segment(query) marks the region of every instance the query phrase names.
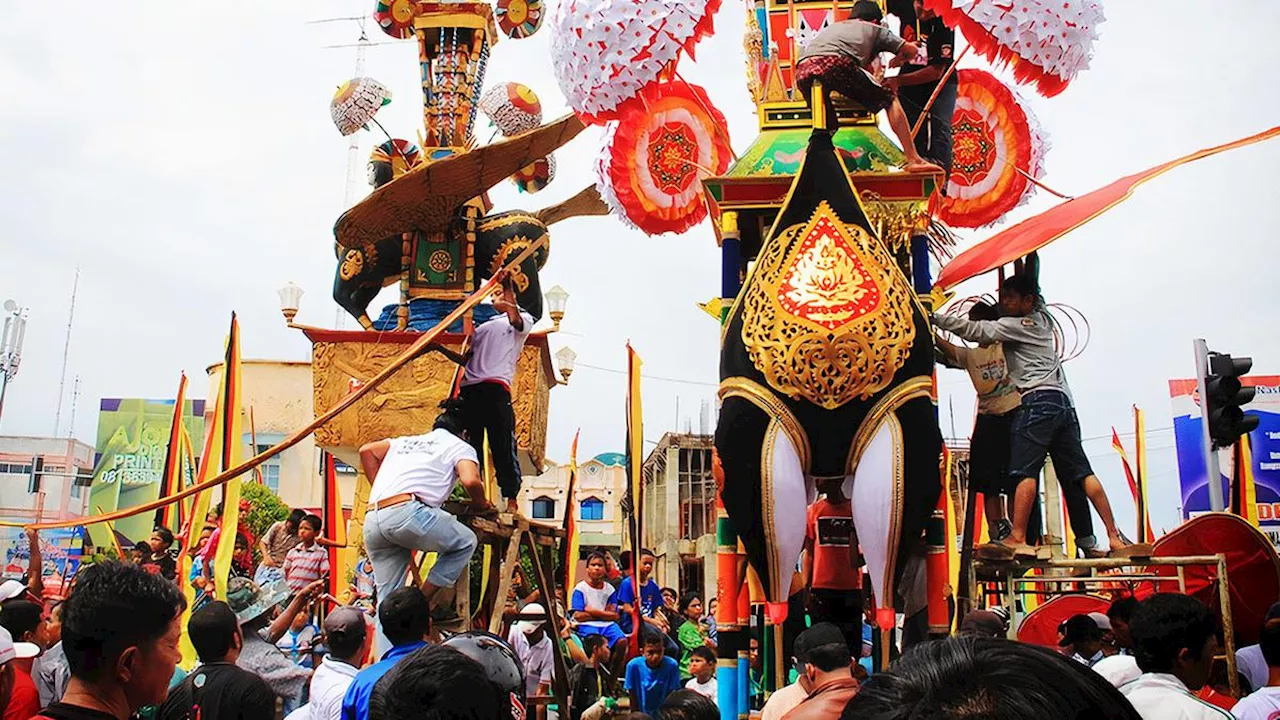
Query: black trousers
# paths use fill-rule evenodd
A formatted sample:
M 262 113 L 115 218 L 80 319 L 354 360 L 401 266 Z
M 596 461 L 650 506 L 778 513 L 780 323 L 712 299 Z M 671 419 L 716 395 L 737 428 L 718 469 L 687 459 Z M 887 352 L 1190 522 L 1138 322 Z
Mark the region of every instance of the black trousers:
M 849 590 L 843 591 L 819 589 L 811 589 L 810 594 L 810 615 L 813 622 L 831 622 L 839 628 L 845 639 L 850 652 L 855 659 L 860 657 L 862 645 L 862 625 L 864 614 L 862 590 Z
M 480 458 L 482 473 L 485 464 L 483 459 L 484 439 L 487 431 L 489 445 L 498 485 L 505 499 L 517 498 L 521 485 L 521 474 L 516 453 L 515 420 L 509 389 L 497 382 L 482 382 L 476 384 L 463 386 L 459 394 L 465 403 L 469 440 Z

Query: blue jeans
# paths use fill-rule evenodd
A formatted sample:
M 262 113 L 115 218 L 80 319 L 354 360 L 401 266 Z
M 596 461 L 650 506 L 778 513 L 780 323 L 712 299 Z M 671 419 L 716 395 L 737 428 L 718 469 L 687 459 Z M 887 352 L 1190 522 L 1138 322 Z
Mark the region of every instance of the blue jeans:
M 470 560 L 477 544 L 476 534 L 445 510 L 431 507 L 415 500 L 379 510 L 373 509 L 367 514 L 363 530 L 366 552 L 372 564 L 377 597 L 382 600 L 404 585 L 414 551 L 435 552 L 438 556 L 427 577 L 427 581 L 437 588 L 453 586 Z M 382 634 L 379 621 L 379 648 L 391 648 Z

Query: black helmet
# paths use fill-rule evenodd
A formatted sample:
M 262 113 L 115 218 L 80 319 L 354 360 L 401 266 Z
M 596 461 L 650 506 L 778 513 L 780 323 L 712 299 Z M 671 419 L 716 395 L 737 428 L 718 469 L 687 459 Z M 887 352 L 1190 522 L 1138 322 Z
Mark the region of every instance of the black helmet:
M 499 637 L 486 631 L 475 630 L 450 636 L 442 645 L 452 648 L 473 659 L 483 667 L 487 679 L 501 692 L 510 697 L 509 714 L 501 720 L 526 720 L 525 672 L 522 662 L 511 647 Z

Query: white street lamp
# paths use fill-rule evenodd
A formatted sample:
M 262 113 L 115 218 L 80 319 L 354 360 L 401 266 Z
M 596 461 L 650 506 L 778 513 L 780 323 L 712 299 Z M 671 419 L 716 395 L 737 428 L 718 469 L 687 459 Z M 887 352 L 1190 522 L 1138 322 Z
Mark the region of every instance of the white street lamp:
M 566 345 L 555 353 L 556 364 L 563 379 L 564 384 L 568 383 L 569 378 L 573 371 L 577 354 Z
M 304 293 L 304 290 L 290 281 L 289 283 L 277 291 L 280 300 L 281 310 L 286 321 L 287 325 L 292 325 L 294 319 L 299 309 L 300 300 Z
M 554 330 L 559 332 L 561 320 L 563 319 L 569 295 L 564 289 L 557 285 L 545 292 L 545 297 L 548 309 L 548 313 L 554 324 Z

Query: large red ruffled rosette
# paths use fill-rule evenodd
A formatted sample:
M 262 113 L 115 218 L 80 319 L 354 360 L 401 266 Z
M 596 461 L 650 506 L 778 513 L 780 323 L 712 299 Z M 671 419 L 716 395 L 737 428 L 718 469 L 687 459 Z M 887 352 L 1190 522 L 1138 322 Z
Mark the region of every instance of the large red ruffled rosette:
M 641 102 L 627 107 L 618 120 L 607 127 L 604 149 L 597 162 L 597 187 L 614 214 L 650 235 L 685 232 L 703 220 L 709 213 L 703 193 L 702 179 L 727 172 L 732 157 L 724 116 L 714 107 L 703 88 L 680 81 L 651 86 L 640 97 Z
M 713 16 L 719 9 L 721 0 L 564 0 L 557 4 L 552 22 L 553 38 L 552 48 L 553 66 L 558 83 L 570 106 L 585 122 L 597 124 L 618 119 L 626 108 L 636 102 L 642 91 L 662 78 L 672 77 L 681 52 L 694 55 L 694 45 L 714 31 Z
M 937 216 L 949 226 L 969 228 L 983 227 L 999 221 L 1007 212 L 1026 202 L 1036 188 L 1027 176 L 1038 179 L 1043 175 L 1043 159 L 1049 144 L 1030 107 L 1013 91 L 988 72 L 975 69 L 965 69 L 958 72 L 959 81 L 957 102 L 953 116 L 953 159 L 946 195 L 937 204 Z
M 1099 26 L 1105 19 L 1101 4 L 1096 0 L 924 0 L 924 6 L 939 15 L 947 26 L 959 29 L 973 48 L 990 61 L 1010 64 L 1019 84 L 1034 84 L 1042 95 L 1050 97 L 1062 92 L 1078 73 L 1088 68 Z

